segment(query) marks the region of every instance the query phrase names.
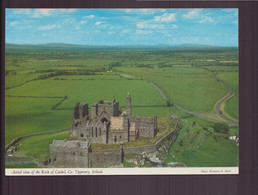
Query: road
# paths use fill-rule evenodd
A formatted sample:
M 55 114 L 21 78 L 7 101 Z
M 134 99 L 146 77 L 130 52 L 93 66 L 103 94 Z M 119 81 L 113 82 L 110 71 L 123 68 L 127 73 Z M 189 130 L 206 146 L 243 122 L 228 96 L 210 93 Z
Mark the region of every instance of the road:
M 227 122 L 233 125 L 238 126 L 238 123 L 235 121 L 229 118 L 225 115 L 223 114 L 222 109 L 222 104 L 229 99 L 235 95 L 235 94 L 231 86 L 226 82 L 222 80 L 218 79 L 217 80 L 219 81 L 223 83 L 224 83 L 229 90 L 229 93 L 226 95 L 216 103 L 215 108 L 216 114 L 224 120 L 229 121 Z
M 174 105 L 175 107 L 184 112 L 195 116 L 203 119 L 208 121 L 215 122 L 221 122 L 220 120 L 212 119 L 201 115 L 200 113 L 189 111 L 175 104 Z M 147 80 L 143 78 L 143 80 L 152 85 L 160 94 L 162 98 L 166 101 L 168 101 L 169 100 L 160 88 L 156 85 L 150 81 Z M 230 98 L 230 97 L 223 97 L 223 99 L 221 99 L 216 105 L 216 109 L 218 106 L 219 114 L 220 112 L 220 107 L 223 102 Z M 222 118 L 227 121 L 230 125 L 239 125 L 233 121 L 229 120 L 227 117 L 222 114 L 221 115 L 226 118 Z M 231 97 L 234 95 L 234 93 L 232 90 L 233 94 Z

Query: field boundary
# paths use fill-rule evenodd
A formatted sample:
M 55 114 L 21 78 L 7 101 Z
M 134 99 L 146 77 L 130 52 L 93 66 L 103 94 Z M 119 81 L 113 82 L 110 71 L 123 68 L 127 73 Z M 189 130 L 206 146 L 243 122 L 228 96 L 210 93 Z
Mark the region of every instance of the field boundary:
M 176 104 L 174 104 L 175 107 L 184 112 L 195 116 L 205 120 L 217 123 L 221 123 L 223 121 L 214 119 L 201 115 L 200 113 L 189 111 L 183 108 Z M 146 78 L 141 77 L 141 79 L 153 86 L 160 94 L 161 96 L 165 101 L 169 101 L 169 100 L 165 94 L 157 85 L 150 81 L 145 79 Z M 222 114 L 225 118 L 221 117 L 220 115 L 216 113 L 217 115 L 218 116 L 229 124 L 232 125 L 237 126 L 238 124 L 234 121 L 231 120 L 227 117 Z M 122 71 L 116 71 L 120 74 L 122 73 L 131 74 L 132 76 L 136 76 L 128 72 Z M 211 72 L 210 70 L 206 70 L 207 69 L 203 68 L 204 70 Z M 213 73 L 213 78 L 217 79 Z M 225 96 L 221 97 L 224 98 Z M 220 81 L 223 82 L 225 81 Z M 229 86 L 231 87 L 230 84 Z M 228 99 L 224 100 L 225 101 Z M 216 106 L 217 102 L 215 105 Z
M 224 106 L 222 105 L 226 104 L 226 100 L 227 101 L 236 95 L 232 88 L 230 84 L 227 82 L 216 77 L 216 71 L 212 71 L 206 68 L 201 67 L 203 68 L 200 69 L 206 70 L 211 73 L 211 77 L 217 80 L 217 81 L 222 83 L 228 88 L 229 92 L 217 101 L 215 105 L 214 106 L 215 111 L 217 115 L 218 116 L 224 120 L 225 120 L 231 123 L 232 124 L 237 126 L 239 121 L 229 115 L 224 109 Z
M 6 153 L 8 149 L 15 144 L 22 140 L 22 139 L 34 136 L 45 135 L 49 134 L 56 133 L 69 130 L 72 128 L 70 127 L 68 128 L 67 128 L 56 130 L 44 132 L 30 134 L 28 135 L 18 137 L 14 139 L 5 147 L 5 148 Z
M 24 98 L 64 98 L 66 97 L 60 96 L 24 96 L 10 95 L 6 95 L 4 96 L 9 97 Z
M 50 108 L 50 110 L 59 110 L 57 109 L 56 109 L 61 103 L 68 99 L 68 96 L 63 96 L 65 97 L 61 96 L 25 96 L 9 95 L 4 95 L 7 97 L 23 98 L 44 98 L 49 99 L 53 98 L 54 100 L 54 98 L 58 99 L 62 99 L 60 101 L 55 104 L 55 105 Z

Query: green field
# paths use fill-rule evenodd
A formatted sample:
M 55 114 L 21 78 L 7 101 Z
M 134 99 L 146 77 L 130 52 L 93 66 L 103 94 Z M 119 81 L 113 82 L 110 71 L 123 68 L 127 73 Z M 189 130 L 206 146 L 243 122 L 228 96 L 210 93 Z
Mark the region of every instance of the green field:
M 167 158 L 167 162 L 183 162 L 185 166 L 190 167 L 229 167 L 238 166 L 238 148 L 236 144 L 226 139 L 223 134 L 215 134 L 212 128 L 208 128 L 205 131 L 202 126 L 198 125 L 194 125 L 190 122 L 186 120 L 183 120 L 183 127 L 180 131 L 177 140 L 171 147 L 168 154 Z
M 9 131 L 6 131 L 6 144 L 16 137 L 36 132 L 41 132 L 60 129 L 71 126 L 72 122 L 72 114 L 75 103 L 79 101 L 84 101 L 90 104 L 101 99 L 111 100 L 115 97 L 119 101 L 121 106 L 123 107 L 125 103 L 125 96 L 128 90 L 133 98 L 133 113 L 143 115 L 165 115 L 171 112 L 167 109 L 163 109 L 165 102 L 160 96 L 157 91 L 145 82 L 141 80 L 126 80 L 122 79 L 118 80 L 101 80 L 97 78 L 94 80 L 53 80 L 49 79 L 36 81 L 28 83 L 20 87 L 7 90 L 5 95 L 20 96 L 55 97 L 61 97 L 68 96 L 68 99 L 64 101 L 57 107 L 53 110 L 50 109 L 56 104 L 62 100 L 62 98 L 42 98 L 10 97 L 6 97 L 6 127 Z M 150 98 L 140 95 L 143 93 Z
M 57 111 L 50 111 L 50 108 L 57 103 L 61 99 L 49 98 L 19 98 L 7 97 L 6 100 L 6 131 L 5 135 L 6 139 L 6 145 L 11 142 L 14 138 L 34 133 L 44 132 L 45 131 L 56 130 L 64 128 L 71 126 L 71 119 L 72 115 L 71 111 L 65 110 L 61 112 Z
M 53 141 L 54 139 L 59 140 L 69 139 L 69 131 L 63 131 L 65 132 L 61 132 L 52 134 L 36 136 L 31 137 L 23 139 L 20 143 L 21 145 L 19 149 L 19 150 L 24 152 L 26 156 L 30 156 L 36 158 L 41 161 L 47 160 L 49 157 L 49 146 Z
M 187 110 L 199 113 L 214 113 L 214 106 L 216 102 L 229 92 L 227 87 L 213 76 L 215 73 L 217 78 L 230 84 L 236 95 L 225 103 L 225 113 L 238 120 L 238 63 L 238 48 L 179 49 L 157 48 L 146 49 L 118 48 L 101 48 L 95 47 L 57 48 L 34 46 L 16 46 L 7 44 L 6 52 L 5 83 L 5 114 L 6 120 L 5 141 L 6 145 L 17 137 L 37 133 L 61 129 L 70 127 L 72 123 L 73 106 L 81 100 L 90 104 L 102 99 L 107 100 L 117 99 L 123 110 L 125 105 L 125 95 L 130 92 L 132 99 L 132 110 L 134 115 L 159 116 L 167 116 L 175 114 L 183 118 L 184 124 L 193 133 L 187 134 L 188 138 L 183 135 L 186 127 L 183 128 L 179 138 L 170 150 L 167 160 L 169 162 L 174 160 L 188 166 L 224 166 L 237 165 L 236 157 L 238 148 L 236 144 L 226 139 L 221 135 L 216 135 L 217 142 L 211 135 L 207 136 L 203 128 L 212 129 L 214 123 L 186 113 L 175 108 L 173 104 L 178 105 Z M 17 150 L 27 156 L 32 156 L 40 160 L 45 160 L 48 156 L 48 147 L 53 139 L 68 139 L 68 132 L 62 132 L 23 139 Z M 154 83 L 165 95 L 171 102 L 170 107 L 157 89 L 152 86 L 150 82 Z M 238 134 L 238 127 L 229 128 L 229 134 Z M 183 148 L 178 143 L 183 138 L 188 148 Z M 138 140 L 143 144 L 150 140 Z M 216 159 L 212 156 L 220 155 L 222 157 Z M 192 136 L 196 136 L 193 141 L 190 140 Z M 189 126 L 194 122 L 197 126 Z M 180 152 L 175 153 L 179 148 Z M 199 131 L 198 135 L 194 134 Z
M 210 76 L 209 72 L 202 69 L 196 68 L 189 66 L 185 66 L 181 67 L 163 68 L 158 69 L 154 69 L 140 68 L 141 69 L 133 68 L 121 68 L 118 70 L 125 72 L 131 73 L 144 78 L 156 84 L 165 94 L 172 102 L 188 110 L 195 111 L 204 112 L 208 112 L 212 111 L 215 103 L 222 97 L 227 94 L 227 89 L 224 84 L 219 82 L 215 79 Z
M 220 79 L 225 81 L 230 84 L 235 94 L 234 97 L 233 97 L 226 102 L 225 109 L 226 113 L 227 113 L 231 116 L 236 119 L 238 119 L 239 113 L 238 100 L 239 100 L 238 77 L 238 72 L 219 72 L 216 76 Z

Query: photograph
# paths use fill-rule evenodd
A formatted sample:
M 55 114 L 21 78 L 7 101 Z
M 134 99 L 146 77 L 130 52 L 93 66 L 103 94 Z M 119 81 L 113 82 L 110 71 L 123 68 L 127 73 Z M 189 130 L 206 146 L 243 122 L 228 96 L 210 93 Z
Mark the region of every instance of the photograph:
M 98 9 L 46 8 L 36 9 L 6 8 L 5 13 L 5 140 L 5 170 L 11 175 L 20 174 L 24 170 L 44 170 L 43 174 L 50 175 L 52 170 L 57 170 L 54 174 L 97 174 L 138 174 L 189 174 L 193 173 L 204 174 L 238 174 L 239 158 L 239 111 L 239 8 L 180 8 Z

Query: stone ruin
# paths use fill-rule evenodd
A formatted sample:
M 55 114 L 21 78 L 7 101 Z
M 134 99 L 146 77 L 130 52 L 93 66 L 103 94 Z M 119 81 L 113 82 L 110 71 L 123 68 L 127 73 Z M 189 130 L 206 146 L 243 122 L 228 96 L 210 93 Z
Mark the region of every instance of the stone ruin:
M 100 100 L 100 101 L 91 105 L 91 111 L 89 112 L 88 103 L 78 102 L 74 108 L 73 118 L 73 122 L 71 130 L 71 141 L 66 141 L 54 140 L 50 147 L 50 157 L 52 166 L 57 167 L 103 167 L 119 165 L 123 160 L 123 150 L 101 150 L 97 151 L 91 150 L 90 143 L 103 144 L 120 144 L 136 140 L 140 137 L 145 137 L 154 138 L 158 130 L 157 127 L 157 117 L 136 116 L 132 115 L 131 95 L 128 93 L 126 97 L 126 108 L 124 112 L 119 106 L 119 102 L 114 99 L 111 101 Z

